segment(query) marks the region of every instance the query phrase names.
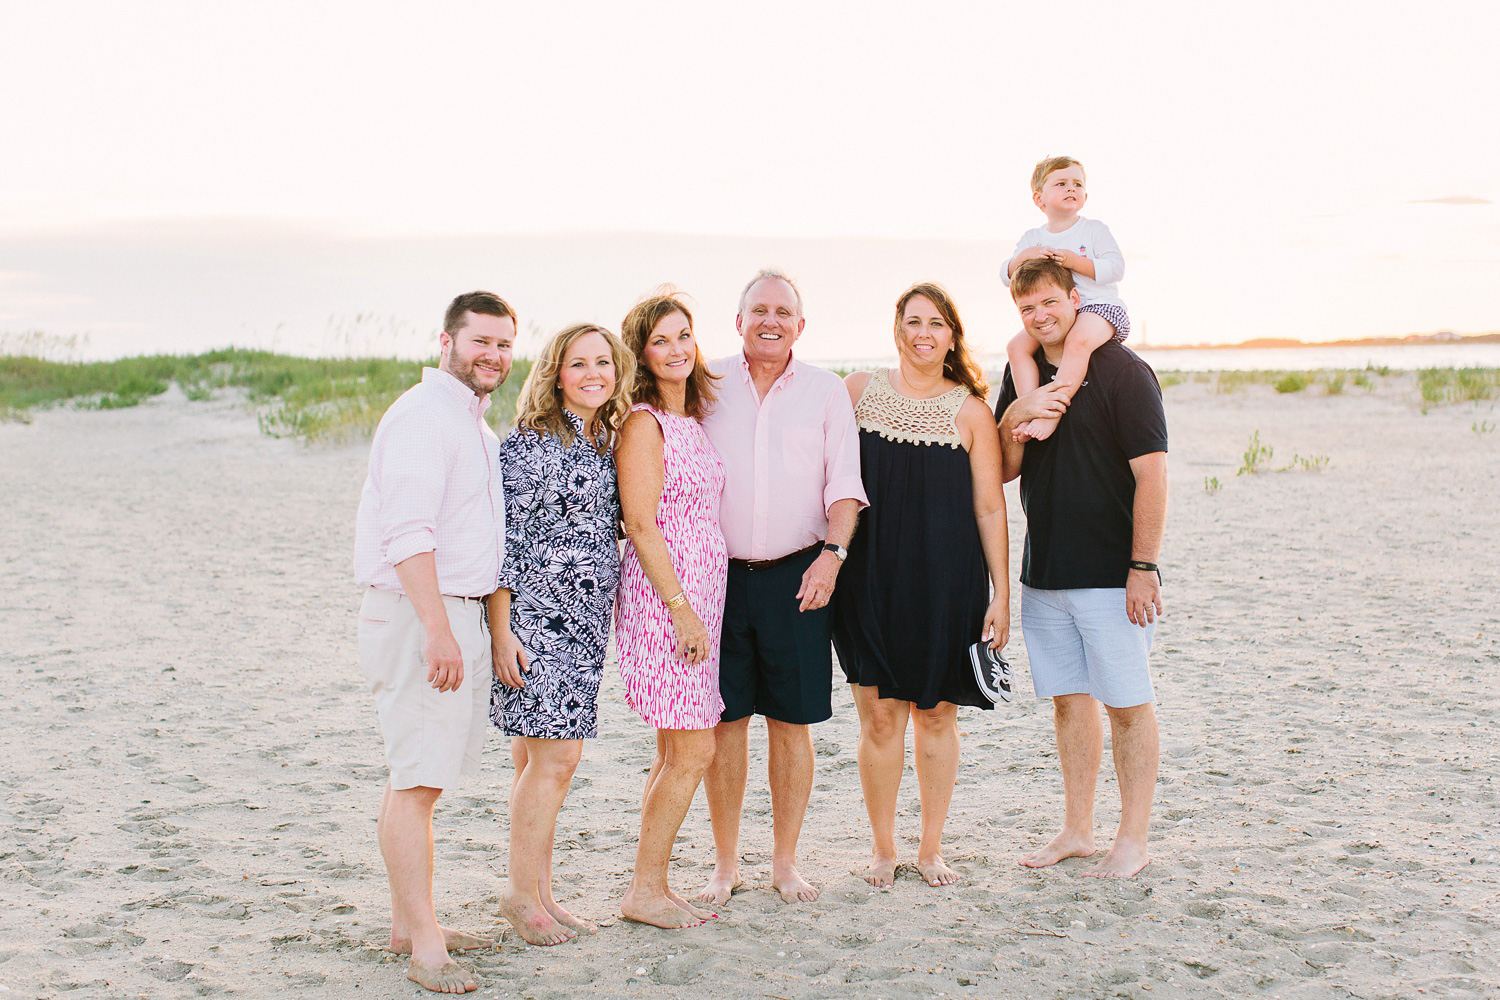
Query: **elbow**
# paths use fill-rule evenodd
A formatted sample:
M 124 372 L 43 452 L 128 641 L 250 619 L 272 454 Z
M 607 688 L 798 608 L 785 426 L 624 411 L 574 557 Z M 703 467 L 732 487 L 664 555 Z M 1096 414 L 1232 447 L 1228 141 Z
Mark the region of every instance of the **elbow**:
M 648 518 L 640 516 L 633 516 L 627 515 L 622 520 L 624 531 L 626 535 L 632 542 L 636 542 L 645 534 L 657 529 L 654 517 Z

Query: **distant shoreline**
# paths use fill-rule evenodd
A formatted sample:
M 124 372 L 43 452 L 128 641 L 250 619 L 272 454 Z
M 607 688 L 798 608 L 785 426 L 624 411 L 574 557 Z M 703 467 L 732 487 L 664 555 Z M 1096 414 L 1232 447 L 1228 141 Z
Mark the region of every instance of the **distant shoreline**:
M 1172 344 L 1168 345 L 1146 344 L 1131 345 L 1132 349 L 1138 351 L 1162 351 L 1311 348 L 1351 347 L 1430 346 L 1449 346 L 1475 344 L 1500 344 L 1500 332 L 1472 335 L 1460 335 L 1445 330 L 1430 334 L 1414 334 L 1403 337 L 1374 337 L 1316 342 L 1308 342 L 1292 338 L 1257 338 L 1233 344 Z

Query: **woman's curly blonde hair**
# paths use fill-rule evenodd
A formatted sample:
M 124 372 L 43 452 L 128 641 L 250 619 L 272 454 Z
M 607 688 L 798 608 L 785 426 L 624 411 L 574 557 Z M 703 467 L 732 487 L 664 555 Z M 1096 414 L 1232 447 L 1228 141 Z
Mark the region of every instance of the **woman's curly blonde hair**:
M 576 436 L 573 425 L 564 414 L 559 378 L 563 363 L 571 347 L 581 338 L 591 333 L 599 333 L 607 342 L 615 370 L 615 385 L 608 399 L 598 407 L 585 429 L 585 433 L 591 444 L 602 454 L 613 448 L 615 437 L 630 409 L 630 387 L 634 379 L 635 359 L 619 337 L 602 327 L 592 324 L 576 324 L 557 333 L 546 343 L 523 385 L 517 403 L 517 427 L 556 436 L 566 448 L 571 446 Z

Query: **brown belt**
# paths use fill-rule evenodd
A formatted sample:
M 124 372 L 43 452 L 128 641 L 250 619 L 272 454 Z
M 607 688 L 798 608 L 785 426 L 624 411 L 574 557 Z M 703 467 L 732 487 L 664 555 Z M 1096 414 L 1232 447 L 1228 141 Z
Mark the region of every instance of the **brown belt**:
M 778 558 L 762 560 L 747 560 L 730 558 L 729 562 L 731 566 L 741 568 L 751 572 L 766 570 L 813 551 L 821 549 L 824 544 L 821 540 L 801 550 L 793 552 Z

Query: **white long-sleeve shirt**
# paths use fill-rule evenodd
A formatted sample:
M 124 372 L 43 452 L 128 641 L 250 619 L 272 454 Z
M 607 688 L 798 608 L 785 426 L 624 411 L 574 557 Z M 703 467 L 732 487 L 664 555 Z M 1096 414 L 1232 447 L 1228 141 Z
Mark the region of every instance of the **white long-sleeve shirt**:
M 1105 223 L 1081 217 L 1071 227 L 1061 232 L 1051 232 L 1044 226 L 1028 230 L 1021 238 L 1010 260 L 1022 251 L 1033 246 L 1041 246 L 1072 251 L 1094 261 L 1095 276 L 1092 280 L 1074 271 L 1075 282 L 1083 304 L 1104 303 L 1125 307 L 1118 294 L 1117 283 L 1124 275 L 1124 258 L 1120 249 Z M 1008 260 L 1001 274 L 1006 287 L 1011 285 L 1010 264 Z
M 483 597 L 496 589 L 505 532 L 502 482 L 498 458 L 499 440 L 482 417 L 491 399 L 481 402 L 472 390 L 444 370 L 425 368 L 422 382 L 408 390 L 384 414 L 372 442 L 368 476 L 361 495 L 356 528 L 355 575 L 359 585 L 404 594 L 394 566 L 416 554 L 433 551 L 440 592 L 450 596 Z

